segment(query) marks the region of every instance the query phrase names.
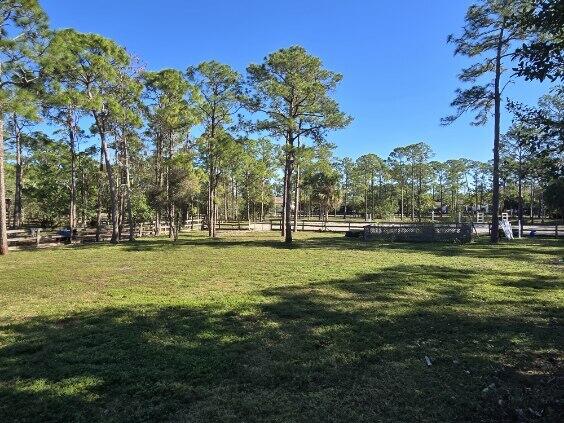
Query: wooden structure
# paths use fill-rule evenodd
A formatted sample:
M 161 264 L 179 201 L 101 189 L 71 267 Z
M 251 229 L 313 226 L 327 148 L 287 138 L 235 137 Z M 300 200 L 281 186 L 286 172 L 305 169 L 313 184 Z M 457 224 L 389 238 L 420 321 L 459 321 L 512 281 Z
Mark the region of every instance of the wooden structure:
M 472 238 L 472 225 L 468 223 L 445 224 L 425 223 L 397 223 L 395 224 L 373 224 L 365 226 L 363 236 L 364 240 L 398 241 L 403 242 L 469 242 Z

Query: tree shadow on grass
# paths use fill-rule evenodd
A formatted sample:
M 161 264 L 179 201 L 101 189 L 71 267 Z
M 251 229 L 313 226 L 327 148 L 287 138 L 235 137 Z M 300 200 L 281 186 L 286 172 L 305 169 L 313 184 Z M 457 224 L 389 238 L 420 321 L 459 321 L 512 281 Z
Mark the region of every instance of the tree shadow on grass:
M 115 245 L 107 243 L 92 243 L 65 247 L 86 249 L 117 248 L 127 251 L 136 252 L 171 251 L 194 247 L 201 247 L 219 249 L 227 249 L 244 247 L 253 248 L 266 248 L 283 250 L 316 249 L 320 250 L 355 251 L 379 251 L 386 250 L 434 255 L 440 257 L 457 257 L 484 258 L 488 259 L 501 258 L 515 260 L 532 260 L 533 256 L 546 256 L 546 262 L 560 265 L 560 261 L 556 262 L 554 257 L 560 253 L 563 258 L 564 240 L 558 239 L 526 240 L 507 242 L 503 242 L 497 245 L 491 245 L 485 238 L 481 238 L 475 242 L 468 244 L 460 244 L 417 242 L 390 242 L 366 241 L 356 238 L 347 238 L 340 234 L 327 234 L 320 236 L 314 233 L 309 233 L 307 237 L 295 239 L 292 245 L 285 244 L 281 238 L 275 238 L 256 236 L 249 236 L 245 234 L 210 239 L 199 234 L 182 235 L 175 243 L 167 237 L 142 238 L 132 242 L 125 242 Z M 42 249 L 29 249 L 28 251 L 42 251 Z
M 389 242 L 365 241 L 353 238 L 346 238 L 341 235 L 329 236 L 317 236 L 313 234 L 305 238 L 297 238 L 291 246 L 286 244 L 280 239 L 264 239 L 253 237 L 230 237 L 213 239 L 193 236 L 181 237 L 178 241 L 173 242 L 165 238 L 156 238 L 144 239 L 129 243 L 124 243 L 122 247 L 129 251 L 165 251 L 170 249 L 193 247 L 231 248 L 242 247 L 290 249 L 357 250 L 366 251 L 386 249 L 400 251 L 426 253 L 444 257 L 453 257 L 460 256 L 480 258 L 505 258 L 517 260 L 530 259 L 531 254 L 547 255 L 552 256 L 556 255 L 555 248 L 564 248 L 564 241 L 551 239 L 518 241 L 511 243 L 503 243 L 493 246 L 483 239 L 470 244 L 429 243 L 428 242 L 414 243 L 401 242 L 393 243 Z M 522 246 L 516 243 L 527 242 Z
M 561 311 L 554 307 L 537 308 L 524 302 L 518 315 L 491 310 L 492 305 L 473 298 L 472 274 L 446 267 L 401 265 L 340 280 L 322 281 L 302 286 L 265 289 L 260 303 L 239 307 L 209 304 L 198 308 L 182 306 L 111 308 L 81 312 L 62 317 L 39 317 L 0 325 L 2 347 L 0 353 L 0 421 L 346 421 L 555 421 L 558 415 L 559 363 L 562 342 Z M 495 275 L 499 283 L 511 275 Z M 425 355 L 433 361 L 431 367 L 426 364 Z

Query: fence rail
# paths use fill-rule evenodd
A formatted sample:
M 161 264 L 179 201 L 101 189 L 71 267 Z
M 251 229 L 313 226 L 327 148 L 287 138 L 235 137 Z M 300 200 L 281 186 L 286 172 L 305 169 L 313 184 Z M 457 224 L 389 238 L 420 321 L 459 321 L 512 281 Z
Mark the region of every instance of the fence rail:
M 395 221 L 383 222 L 368 222 L 357 220 L 340 221 L 336 220 L 323 221 L 299 220 L 294 228 L 298 231 L 346 233 L 351 232 L 364 233 L 365 227 L 369 226 L 375 228 L 401 227 L 417 225 L 440 227 L 448 227 L 459 225 L 468 225 L 476 235 L 489 235 L 491 231 L 491 223 L 464 223 L 422 222 L 424 223 Z M 42 246 L 53 245 L 63 243 L 87 243 L 96 241 L 97 228 L 82 228 L 72 236 L 48 229 L 32 228 L 7 230 L 9 247 Z M 221 231 L 281 231 L 281 219 L 271 219 L 263 222 L 235 221 L 218 221 L 217 229 Z M 564 237 L 563 225 L 537 225 L 523 225 L 522 237 Z M 135 225 L 134 237 L 145 237 L 168 233 L 170 226 L 162 223 L 158 231 L 155 222 L 144 222 Z M 180 233 L 207 229 L 205 219 L 195 218 L 186 221 L 180 228 Z M 98 236 L 101 241 L 107 241 L 111 239 L 111 228 L 106 222 L 99 232 Z M 123 226 L 122 239 L 128 238 L 129 232 L 129 225 L 126 221 Z M 516 237 L 518 229 L 514 224 L 513 230 Z M 380 231 L 397 231 L 397 229 L 381 230 Z M 294 230 L 293 221 L 291 226 Z

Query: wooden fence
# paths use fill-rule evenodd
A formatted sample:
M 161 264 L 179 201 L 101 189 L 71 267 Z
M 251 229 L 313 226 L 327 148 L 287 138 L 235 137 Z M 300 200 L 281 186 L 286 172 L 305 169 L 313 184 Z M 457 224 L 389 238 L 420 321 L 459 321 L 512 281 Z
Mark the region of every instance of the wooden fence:
M 344 233 L 354 231 L 364 233 L 365 227 L 371 226 L 374 233 L 380 231 L 385 238 L 385 233 L 398 233 L 402 231 L 398 229 L 375 229 L 379 228 L 394 228 L 418 225 L 436 228 L 433 236 L 442 236 L 440 228 L 444 228 L 445 237 L 450 239 L 446 228 L 456 227 L 458 225 L 469 225 L 474 234 L 486 236 L 491 233 L 491 223 L 474 224 L 468 223 L 436 223 L 426 222 L 422 223 L 410 222 L 366 222 L 358 220 L 348 221 L 331 220 L 327 221 L 318 221 L 302 220 L 297 222 L 296 230 L 301 231 Z M 77 233 L 71 237 L 54 230 L 34 228 L 8 230 L 8 243 L 10 247 L 41 246 L 56 245 L 62 243 L 84 243 L 95 242 L 97 232 L 96 228 L 86 228 L 78 229 Z M 220 231 L 281 231 L 281 219 L 272 219 L 264 222 L 232 221 L 219 221 L 216 228 Z M 562 225 L 524 225 L 521 237 L 564 237 L 564 231 Z M 135 225 L 135 237 L 143 237 L 154 236 L 158 233 L 155 222 L 145 222 Z M 205 222 L 201 217 L 187 220 L 180 228 L 180 232 L 198 231 L 207 229 Z M 99 233 L 99 240 L 108 242 L 111 238 L 111 228 L 106 221 Z M 126 222 L 123 227 L 122 240 L 127 239 L 129 234 L 129 226 Z M 160 227 L 160 235 L 167 235 L 170 227 L 163 223 Z M 514 236 L 518 236 L 517 226 L 513 225 Z
M 363 230 L 365 226 L 372 222 L 356 221 L 345 221 L 341 222 L 337 221 L 313 221 L 303 220 L 297 222 L 296 229 L 299 231 L 314 231 L 319 232 L 321 231 L 338 232 L 344 233 L 353 230 Z M 281 230 L 281 219 L 270 219 L 270 230 Z M 292 221 L 291 227 L 294 229 L 294 225 Z
M 521 236 L 524 237 L 564 237 L 564 230 L 563 225 L 552 225 L 535 224 L 531 225 L 523 225 Z M 487 235 L 491 234 L 491 223 L 473 223 L 476 233 L 480 235 Z M 515 236 L 518 236 L 519 226 L 512 221 L 512 230 Z

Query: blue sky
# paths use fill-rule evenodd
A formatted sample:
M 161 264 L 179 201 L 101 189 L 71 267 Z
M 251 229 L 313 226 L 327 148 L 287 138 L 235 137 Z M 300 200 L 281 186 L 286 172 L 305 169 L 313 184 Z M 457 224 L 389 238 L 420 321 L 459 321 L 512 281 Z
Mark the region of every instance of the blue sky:
M 455 88 L 459 86 L 456 76 L 461 67 L 468 63 L 464 58 L 452 56 L 452 47 L 446 44 L 447 35 L 461 28 L 465 11 L 471 2 L 467 0 L 362 0 L 286 0 L 282 1 L 252 0 L 229 1 L 149 0 L 40 0 L 55 28 L 73 27 L 80 31 L 100 33 L 119 42 L 151 69 L 172 67 L 184 70 L 187 66 L 211 59 L 227 63 L 242 73 L 249 63 L 259 63 L 267 53 L 297 43 L 322 59 L 326 67 L 343 74 L 344 80 L 335 95 L 344 110 L 355 118 L 349 128 L 333 133 L 330 138 L 337 146 L 337 155 L 354 157 L 370 152 L 386 157 L 394 147 L 424 140 L 432 146 L 439 160 L 462 157 L 483 160 L 491 159 L 492 124 L 477 128 L 469 125 L 469 117 L 460 120 L 450 127 L 441 127 L 438 120 L 450 112 L 449 106 Z M 518 81 L 506 89 L 505 95 L 531 104 L 547 90 L 546 86 Z M 511 122 L 506 113 L 503 117 L 505 128 Z

